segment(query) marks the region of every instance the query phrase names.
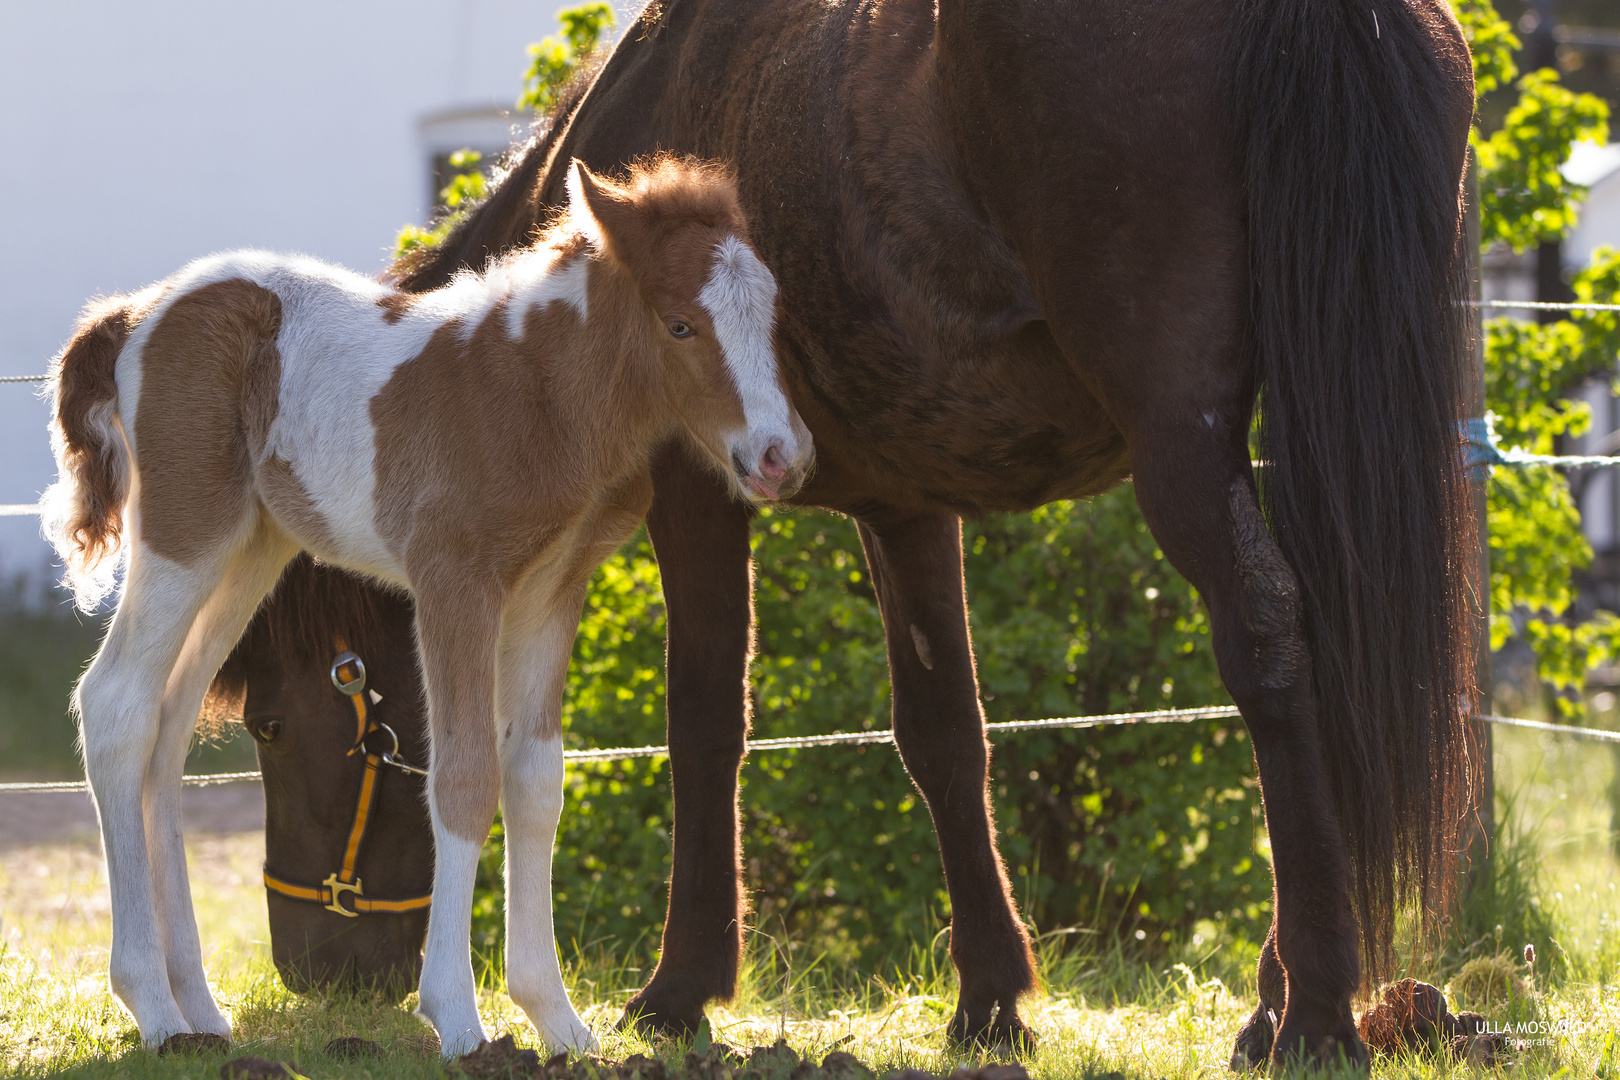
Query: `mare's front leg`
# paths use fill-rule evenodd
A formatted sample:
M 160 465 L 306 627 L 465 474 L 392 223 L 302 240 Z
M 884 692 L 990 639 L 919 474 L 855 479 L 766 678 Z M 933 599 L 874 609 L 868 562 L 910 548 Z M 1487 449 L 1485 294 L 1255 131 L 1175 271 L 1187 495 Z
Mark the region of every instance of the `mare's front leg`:
M 568 666 L 583 601 L 583 587 L 566 589 L 560 598 L 540 597 L 533 603 L 513 603 L 505 616 L 497 668 L 496 721 L 499 736 L 503 821 L 505 834 L 506 972 L 508 991 L 553 1051 L 595 1052 L 597 1040 L 572 1005 L 562 979 L 554 932 L 551 877 L 554 842 L 563 805 L 564 763 L 559 719 Z
M 667 701 L 671 780 L 674 794 L 673 863 L 660 959 L 650 982 L 626 1005 L 625 1019 L 648 1031 L 679 1036 L 696 1031 L 706 1002 L 734 995 L 740 954 L 742 901 L 737 801 L 738 776 L 748 731 L 747 678 L 753 614 L 749 521 L 751 513 L 679 441 L 665 445 L 653 462 L 654 498 L 646 523 L 660 564 L 667 614 Z
M 919 514 L 865 515 L 858 523 L 884 620 L 893 693 L 893 730 L 905 765 L 927 801 L 938 839 L 952 908 L 951 955 L 960 979 L 959 1005 L 947 1031 L 953 1041 L 1032 1050 L 1033 1034 L 1017 1015 L 1017 998 L 1035 984 L 1027 931 L 1014 912 L 1006 872 L 997 850 L 988 790 L 989 757 L 969 635 L 962 572 L 960 521 L 953 513 Z
M 494 721 L 495 666 L 503 596 L 485 582 L 448 579 L 416 582 L 417 626 L 431 738 L 428 794 L 435 846 L 433 890 L 421 978 L 418 1012 L 437 1030 L 446 1059 L 471 1051 L 487 1038 L 478 1012 L 470 946 L 470 919 L 479 854 L 492 826 L 500 789 Z

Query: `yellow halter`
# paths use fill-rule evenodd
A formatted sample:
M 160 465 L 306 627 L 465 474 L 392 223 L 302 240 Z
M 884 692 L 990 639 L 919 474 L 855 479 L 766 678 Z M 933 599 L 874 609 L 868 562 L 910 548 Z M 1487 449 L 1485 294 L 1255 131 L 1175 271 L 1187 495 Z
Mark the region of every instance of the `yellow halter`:
M 356 876 L 355 867 L 376 797 L 380 765 L 388 764 L 410 774 L 426 777 L 427 771 L 398 760 L 399 740 L 393 729 L 371 717 L 365 694 L 366 678 L 364 662 L 338 638 L 333 639 L 338 651 L 331 668 L 332 684 L 349 699 L 356 719 L 356 740 L 347 755 L 365 752 L 365 769 L 353 822 L 340 869 L 327 876 L 318 887 L 292 884 L 263 870 L 265 888 L 291 898 L 315 902 L 345 917 L 355 917 L 363 913 L 402 913 L 429 907 L 432 893 L 401 899 L 375 899 L 364 896 L 362 880 Z M 393 743 L 390 749 L 379 754 L 365 747 L 366 738 L 379 730 L 387 734 Z M 350 906 L 343 905 L 341 897 L 351 893 Z

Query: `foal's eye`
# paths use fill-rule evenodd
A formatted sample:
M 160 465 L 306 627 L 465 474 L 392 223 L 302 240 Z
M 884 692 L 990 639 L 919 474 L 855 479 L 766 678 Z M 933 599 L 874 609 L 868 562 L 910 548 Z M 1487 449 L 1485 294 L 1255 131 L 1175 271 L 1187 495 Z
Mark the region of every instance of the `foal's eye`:
M 252 732 L 255 738 L 264 743 L 272 742 L 279 735 L 281 728 L 281 721 L 272 719 L 263 722 L 255 726 Z
M 688 323 L 682 320 L 674 319 L 667 322 L 667 327 L 671 335 L 678 339 L 683 339 L 692 336 L 695 332 L 694 328 Z

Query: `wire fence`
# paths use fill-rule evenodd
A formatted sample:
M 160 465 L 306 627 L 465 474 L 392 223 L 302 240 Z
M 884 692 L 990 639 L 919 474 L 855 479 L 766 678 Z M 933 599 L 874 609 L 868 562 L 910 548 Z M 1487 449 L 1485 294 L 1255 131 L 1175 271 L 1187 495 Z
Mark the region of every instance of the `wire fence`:
M 1240 710 L 1234 706 L 1205 707 L 988 723 L 983 726 L 988 735 L 1046 730 L 1099 728 L 1146 724 L 1186 723 L 1208 719 L 1240 718 Z M 857 745 L 894 744 L 891 730 L 869 730 L 854 732 L 754 740 L 747 742 L 746 753 Z M 1620 744 L 1620 732 L 1491 715 L 1479 715 L 1475 719 L 1499 725 L 1516 727 L 1569 737 Z M 595 762 L 668 756 L 668 746 L 643 746 L 569 750 L 562 755 L 567 762 Z M 88 788 L 84 781 L 0 783 L 0 793 L 83 791 Z M 204 786 L 239 781 L 262 779 L 258 771 L 189 775 L 182 780 L 187 786 Z
M 986 735 L 1041 730 L 1098 728 L 1139 724 L 1187 723 L 1203 719 L 1236 718 L 1242 715 L 1235 706 L 1215 706 L 1198 708 L 987 723 Z M 1594 467 L 1620 465 L 1620 457 L 1596 456 L 1539 455 L 1500 446 L 1488 413 L 1485 417 L 1460 422 L 1468 468 L 1490 465 L 1510 466 Z M 748 753 L 847 745 L 894 744 L 892 731 L 869 730 L 856 732 L 754 740 L 747 743 Z M 1497 725 L 1517 727 L 1581 739 L 1620 744 L 1620 732 L 1483 714 L 1475 719 Z M 1469 306 L 1479 309 L 1620 312 L 1620 304 L 1491 300 L 1469 302 Z M 569 750 L 564 752 L 566 762 L 596 762 L 668 756 L 667 745 Z M 0 793 L 86 791 L 87 785 L 84 781 L 0 783 Z M 263 779 L 258 771 L 187 775 L 182 782 L 190 787 Z M 0 517 L 37 515 L 41 508 L 36 504 L 0 504 Z M 0 376 L 0 384 L 43 383 L 49 375 Z

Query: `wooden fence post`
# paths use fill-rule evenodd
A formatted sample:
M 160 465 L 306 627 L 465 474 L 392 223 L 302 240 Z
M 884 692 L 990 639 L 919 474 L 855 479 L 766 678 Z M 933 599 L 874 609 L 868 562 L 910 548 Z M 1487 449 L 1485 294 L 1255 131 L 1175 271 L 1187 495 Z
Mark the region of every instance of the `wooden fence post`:
M 1478 547 L 1472 610 L 1475 649 L 1473 672 L 1477 695 L 1472 703 L 1476 714 L 1489 714 L 1494 707 L 1490 642 L 1490 560 L 1487 493 L 1490 467 L 1482 465 L 1469 473 Z M 1477 420 L 1485 414 L 1484 309 L 1477 305 L 1482 298 L 1481 231 L 1477 166 L 1470 148 L 1466 187 L 1466 242 L 1468 250 L 1471 300 L 1469 346 L 1464 358 L 1468 416 Z M 1490 863 L 1495 841 L 1493 736 L 1491 725 L 1483 720 L 1474 721 L 1474 740 L 1482 760 L 1477 768 L 1474 798 L 1474 823 L 1468 845 L 1468 889 L 1490 885 Z

